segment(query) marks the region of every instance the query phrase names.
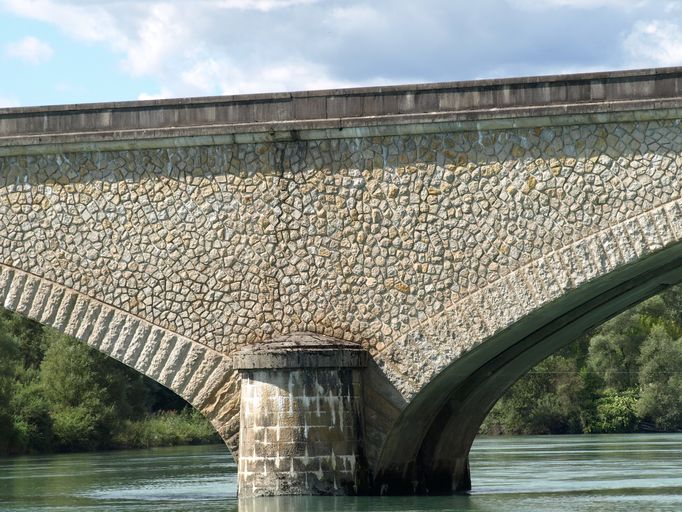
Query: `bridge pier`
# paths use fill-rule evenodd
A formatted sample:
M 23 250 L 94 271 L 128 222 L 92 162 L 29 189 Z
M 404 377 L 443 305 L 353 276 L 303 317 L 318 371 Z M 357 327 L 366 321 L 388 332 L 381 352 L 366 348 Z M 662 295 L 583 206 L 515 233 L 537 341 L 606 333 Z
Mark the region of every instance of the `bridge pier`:
M 362 445 L 362 368 L 367 364 L 367 353 L 358 345 L 324 336 L 302 333 L 290 335 L 246 348 L 233 356 L 233 364 L 241 373 L 241 394 L 238 492 L 240 497 L 288 495 L 353 495 L 364 492 L 367 486 L 367 472 Z
M 462 455 L 457 447 L 452 447 L 452 453 L 444 452 L 437 459 L 423 458 L 422 454 L 416 456 L 420 459 L 414 461 L 405 468 L 397 466 L 380 472 L 377 476 L 374 485 L 374 493 L 381 495 L 447 495 L 468 493 L 471 489 L 471 480 L 468 454 Z M 409 452 L 410 447 L 406 446 L 405 451 Z

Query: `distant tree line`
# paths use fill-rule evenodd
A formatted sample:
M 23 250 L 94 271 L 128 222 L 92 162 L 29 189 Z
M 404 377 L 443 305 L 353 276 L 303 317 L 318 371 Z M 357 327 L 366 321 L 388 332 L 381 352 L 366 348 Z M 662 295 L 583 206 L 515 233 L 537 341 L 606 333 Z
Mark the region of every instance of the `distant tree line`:
M 635 432 L 642 431 L 682 431 L 682 286 L 675 286 L 617 316 L 545 360 L 514 384 L 495 406 L 481 428 L 483 434 L 541 434 Z
M 62 451 L 85 451 L 103 449 L 130 448 L 220 441 L 209 423 L 177 395 L 122 364 L 92 349 L 83 343 L 15 314 L 0 310 L 0 455 Z

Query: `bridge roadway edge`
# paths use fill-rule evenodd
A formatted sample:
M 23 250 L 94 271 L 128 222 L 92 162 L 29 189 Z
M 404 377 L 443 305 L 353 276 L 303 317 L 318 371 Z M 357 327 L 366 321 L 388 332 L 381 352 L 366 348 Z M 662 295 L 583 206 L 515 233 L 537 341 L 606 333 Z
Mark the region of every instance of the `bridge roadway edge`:
M 654 69 L 413 85 L 235 96 L 34 107 L 0 108 L 0 156 L 18 154 L 46 154 L 64 151 L 98 151 L 171 147 L 190 145 L 210 145 L 383 136 L 393 135 L 568 125 L 665 119 L 679 119 L 682 106 L 682 68 Z

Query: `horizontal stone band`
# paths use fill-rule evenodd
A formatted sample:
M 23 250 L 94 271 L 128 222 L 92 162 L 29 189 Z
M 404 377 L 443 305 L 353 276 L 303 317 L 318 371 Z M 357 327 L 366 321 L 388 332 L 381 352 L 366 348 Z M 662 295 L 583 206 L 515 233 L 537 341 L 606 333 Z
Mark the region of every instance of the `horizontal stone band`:
M 361 368 L 367 365 L 368 356 L 367 351 L 357 344 L 327 336 L 308 333 L 293 333 L 288 335 L 274 339 L 268 342 L 251 345 L 233 354 L 232 359 L 233 368 L 242 370 L 253 369 L 318 368 Z

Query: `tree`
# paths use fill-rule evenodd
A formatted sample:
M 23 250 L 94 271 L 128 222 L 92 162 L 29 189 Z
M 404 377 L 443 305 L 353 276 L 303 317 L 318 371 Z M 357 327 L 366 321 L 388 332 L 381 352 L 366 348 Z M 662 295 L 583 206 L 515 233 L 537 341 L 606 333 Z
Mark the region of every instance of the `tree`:
M 57 449 L 66 450 L 96 449 L 110 447 L 114 432 L 119 428 L 124 420 L 142 417 L 148 410 L 152 400 L 150 391 L 143 376 L 106 356 L 93 350 L 83 343 L 50 329 L 46 329 L 47 350 L 40 368 L 42 389 L 50 409 Z
M 620 433 L 633 432 L 636 428 L 639 422 L 637 414 L 637 390 L 631 390 L 619 392 L 610 389 L 605 391 L 603 395 L 596 400 L 594 417 L 591 423 L 585 427 L 585 432 L 604 433 Z
M 37 369 L 42 361 L 46 347 L 43 335 L 43 328 L 39 323 L 22 316 L 0 308 L 0 331 L 11 336 L 16 340 L 21 359 L 23 364 L 23 368 L 30 368 Z
M 108 403 L 106 390 L 102 384 L 98 372 L 102 366 L 100 358 L 81 343 L 55 333 L 51 333 L 51 341 L 41 366 L 41 384 L 50 407 L 56 444 L 58 448 L 69 451 L 86 449 L 95 449 L 102 445 L 110 431 L 114 413 L 113 409 Z
M 682 286 L 675 286 L 620 314 L 541 363 L 518 381 L 497 403 L 484 423 L 482 431 L 492 433 L 626 432 L 636 431 L 643 423 L 654 424 L 659 430 L 677 430 L 682 428 L 682 306 Z
M 169 390 L 116 361 L 78 341 L 16 314 L 0 309 L 0 455 L 37 452 L 89 450 L 119 447 L 136 447 L 148 445 L 149 437 L 153 437 L 155 445 L 201 440 L 215 441 L 213 429 L 198 415 L 153 414 L 160 411 L 178 411 L 190 406 Z M 141 441 L 138 432 L 146 432 Z
M 510 389 L 497 403 L 482 426 L 482 431 L 489 433 L 522 434 L 555 434 L 580 432 L 582 428 L 581 399 L 584 393 L 584 384 L 576 365 L 576 357 L 572 351 L 574 347 L 569 347 L 539 363 L 536 367 L 514 384 Z
M 682 338 L 673 339 L 664 327 L 660 325 L 654 327 L 642 347 L 640 359 L 641 368 L 639 374 L 641 389 L 641 396 L 637 406 L 639 414 L 642 418 L 653 421 L 659 430 L 678 430 L 682 428 Z
M 19 363 L 19 353 L 17 340 L 5 332 L 0 332 L 0 454 L 7 453 L 12 445 L 15 435 L 13 427 L 13 418 L 10 405 L 16 384 L 16 376 Z
M 44 395 L 38 372 L 34 370 L 24 376 L 24 382 L 20 381 L 12 398 L 11 407 L 13 414 L 15 437 L 11 453 L 17 453 L 37 452 L 39 453 L 52 451 L 54 446 L 53 423 L 50 413 L 50 405 Z
M 649 319 L 649 315 L 643 315 L 641 311 L 646 310 L 648 304 L 644 304 L 631 309 L 603 324 L 591 338 L 589 345 L 587 363 L 588 368 L 595 373 L 598 378 L 602 380 L 604 387 L 618 391 L 629 389 L 637 386 L 639 363 L 640 346 L 648 335 L 651 327 L 648 322 L 643 322 L 643 319 Z

